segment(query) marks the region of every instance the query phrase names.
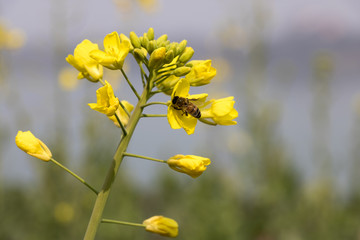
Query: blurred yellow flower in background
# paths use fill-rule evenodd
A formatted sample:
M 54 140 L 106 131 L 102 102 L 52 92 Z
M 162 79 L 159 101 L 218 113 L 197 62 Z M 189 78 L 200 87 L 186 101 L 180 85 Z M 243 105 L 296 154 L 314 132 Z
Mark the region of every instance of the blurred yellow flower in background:
M 15 142 L 18 147 L 25 152 L 30 155 L 44 161 L 49 161 L 52 157 L 52 155 L 49 149 L 41 140 L 37 138 L 29 131 L 24 132 L 20 131 L 19 130 L 15 138 Z
M 126 40 L 121 41 L 117 32 L 113 32 L 105 36 L 103 43 L 104 47 L 104 51 L 98 50 L 99 49 L 92 50 L 89 55 L 99 63 L 105 67 L 113 70 L 118 69 L 122 69 L 125 59 L 129 52 L 130 48 L 130 41 Z
M 97 111 L 107 115 L 107 116 L 111 116 L 114 115 L 119 106 L 119 99 L 115 96 L 111 85 L 106 81 L 104 86 L 99 88 L 96 92 L 97 99 L 97 103 L 89 103 L 90 108 Z
M 124 126 L 126 126 L 129 120 L 129 116 L 128 115 L 122 107 L 122 106 L 119 106 L 117 110 L 115 112 Z M 125 100 L 123 100 L 121 101 L 122 105 L 124 106 L 128 113 L 131 113 L 134 108 L 134 106 L 127 101 Z M 117 127 L 120 127 L 119 123 L 115 115 L 111 115 L 113 116 L 108 116 L 110 120 L 112 120 Z
M 172 237 L 176 237 L 178 234 L 178 224 L 175 220 L 161 216 L 154 216 L 145 220 L 144 220 L 143 224 L 144 224 L 147 231 L 159 234 L 163 236 Z
M 205 171 L 207 167 L 211 162 L 209 158 L 199 157 L 201 156 L 189 155 L 183 155 L 179 154 L 172 157 L 167 160 L 169 167 L 176 171 L 187 174 L 188 175 L 194 178 L 198 177 Z
M 81 43 L 77 45 L 74 51 L 74 55 L 70 55 L 70 54 L 66 57 L 66 61 L 74 67 L 80 72 L 78 76 L 79 79 L 83 78 L 87 78 L 89 80 L 93 82 L 96 82 L 103 77 L 103 68 L 97 61 L 90 57 L 89 53 L 94 50 L 98 50 L 98 45 L 93 43 L 86 39 L 81 42 Z
M 0 22 L 0 49 L 4 49 L 13 50 L 17 49 L 23 46 L 25 42 L 26 38 L 25 34 L 22 30 L 18 29 L 8 29 L 3 22 Z
M 53 215 L 54 213 L 54 217 L 58 222 L 63 223 L 71 223 L 74 218 L 74 208 L 68 203 L 64 202 L 60 202 L 55 206 L 54 210 Z
M 79 83 L 79 81 L 77 78 L 77 74 L 78 74 L 76 70 L 70 67 L 66 67 L 61 70 L 58 76 L 58 83 L 60 87 L 64 90 L 69 91 L 76 89 Z

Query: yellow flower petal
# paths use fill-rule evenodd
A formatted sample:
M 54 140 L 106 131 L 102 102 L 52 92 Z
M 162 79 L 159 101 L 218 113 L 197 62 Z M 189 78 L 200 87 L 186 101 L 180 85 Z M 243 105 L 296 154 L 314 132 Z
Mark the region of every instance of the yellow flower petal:
M 20 131 L 19 130 L 15 138 L 15 142 L 18 147 L 25 152 L 30 155 L 44 161 L 48 161 L 51 159 L 52 155 L 49 149 L 42 141 L 38 139 L 29 131 L 24 132 Z
M 74 67 L 80 72 L 79 77 L 83 76 L 84 77 L 91 81 L 96 82 L 103 76 L 103 71 L 102 66 L 98 64 L 95 60 L 90 57 L 90 52 L 98 49 L 98 45 L 93 43 L 86 39 L 81 42 L 81 43 L 77 45 L 74 51 L 74 55 L 69 55 L 66 57 L 66 61 Z
M 125 126 L 128 124 L 129 118 L 129 117 L 125 111 L 121 106 L 119 106 L 115 113 L 119 118 L 123 125 Z M 134 108 L 134 106 L 125 100 L 121 101 L 122 104 L 129 113 L 131 113 Z M 116 117 L 114 116 L 116 115 L 111 115 L 113 116 L 108 116 L 110 120 L 112 120 L 117 127 L 121 127 L 120 126 Z
M 207 167 L 211 162 L 209 158 L 206 158 L 198 156 L 193 155 L 189 155 L 183 156 L 185 155 L 178 154 L 168 159 L 167 163 L 168 163 L 169 167 L 176 171 L 187 174 L 188 175 L 194 178 L 198 177 L 199 176 L 205 171 Z
M 104 51 L 99 50 L 95 50 L 90 53 L 90 56 L 98 62 L 105 67 L 113 70 L 116 69 L 122 69 L 124 62 L 125 59 L 129 52 L 131 46 L 129 40 L 122 38 L 125 40 L 120 41 L 120 38 L 117 32 L 113 32 L 107 35 L 106 35 L 103 42 L 104 46 Z
M 163 236 L 172 237 L 176 237 L 178 234 L 178 225 L 176 221 L 172 219 L 161 216 L 154 216 L 152 217 L 147 219 L 143 221 L 143 225 L 144 224 L 147 231 L 159 234 Z
M 107 115 L 107 116 L 111 116 L 114 115 L 119 106 L 119 102 L 118 98 L 114 96 L 114 93 L 112 88 L 110 84 L 106 81 L 105 80 L 105 85 L 97 90 L 96 92 L 97 98 L 97 103 L 89 103 L 88 105 L 94 110 L 98 111 Z

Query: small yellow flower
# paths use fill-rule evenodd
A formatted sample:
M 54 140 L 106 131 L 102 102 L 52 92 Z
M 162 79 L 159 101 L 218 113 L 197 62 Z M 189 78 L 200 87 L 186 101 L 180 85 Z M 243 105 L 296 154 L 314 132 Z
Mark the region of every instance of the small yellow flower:
M 225 98 L 214 100 L 216 99 L 213 99 L 205 103 L 204 107 L 201 110 L 202 119 L 203 118 L 211 118 L 216 124 L 223 125 L 234 125 L 238 122 L 232 120 L 238 117 L 238 113 L 236 109 L 233 108 L 235 102 L 234 97 L 230 96 Z
M 111 85 L 106 81 L 105 80 L 105 85 L 97 90 L 96 93 L 97 99 L 97 103 L 89 103 L 90 108 L 105 114 L 108 116 L 110 116 L 114 115 L 119 106 L 119 100 L 118 98 L 114 96 L 114 93 Z
M 172 237 L 176 237 L 178 234 L 178 224 L 175 220 L 161 216 L 154 216 L 145 220 L 144 220 L 143 224 L 144 224 L 147 231 L 159 234 L 163 236 Z
M 81 42 L 81 43 L 77 45 L 74 51 L 74 55 L 69 55 L 66 59 L 66 61 L 74 67 L 80 72 L 78 76 L 79 79 L 83 78 L 87 78 L 89 80 L 93 82 L 96 82 L 103 77 L 103 69 L 101 65 L 96 61 L 92 58 L 90 57 L 89 53 L 94 50 L 98 50 L 98 45 L 93 43 L 86 39 Z
M 118 69 L 122 69 L 125 59 L 129 52 L 130 48 L 130 41 L 126 40 L 121 41 L 117 32 L 113 32 L 105 36 L 103 43 L 104 47 L 104 51 L 102 51 L 97 49 L 90 52 L 90 56 L 94 59 L 99 63 L 105 67 L 113 70 Z
M 197 119 L 189 114 L 184 114 L 184 111 L 175 109 L 170 103 L 169 105 L 167 115 L 168 121 L 172 129 L 178 129 L 183 128 L 187 134 L 193 134 L 195 130 L 195 127 L 197 123 Z M 176 96 L 186 98 L 187 98 L 192 102 L 198 107 L 199 107 L 204 103 L 206 98 L 209 94 L 203 94 L 189 95 L 190 86 L 189 82 L 185 79 L 180 79 L 177 83 L 174 88 L 173 92 L 171 96 L 171 103 L 175 95 Z
M 15 142 L 18 147 L 25 152 L 30 155 L 44 161 L 49 161 L 52 157 L 52 155 L 49 149 L 41 140 L 37 138 L 29 131 L 24 132 L 20 131 L 19 130 L 15 138 Z
M 79 81 L 76 76 L 77 76 L 77 71 L 73 68 L 69 66 L 70 67 L 63 68 L 59 73 L 58 78 L 58 82 L 60 86 L 63 90 L 69 91 L 73 90 L 78 86 L 79 82 Z
M 192 177 L 195 178 L 199 176 L 205 171 L 207 167 L 211 162 L 209 158 L 199 157 L 201 156 L 190 155 L 186 155 L 186 156 L 178 154 L 168 159 L 167 163 L 168 163 L 169 167 L 176 171 L 187 174 Z
M 212 67 L 211 66 L 211 60 L 192 60 L 194 61 L 190 61 L 187 65 L 192 66 L 190 73 L 188 73 L 185 77 L 190 83 L 191 86 L 201 86 L 210 83 L 210 81 L 216 74 L 216 69 Z
M 120 105 L 117 110 L 115 112 L 124 126 L 126 126 L 129 120 L 129 117 L 125 111 Z M 133 110 L 134 106 L 125 100 L 124 100 L 120 102 L 122 103 L 122 104 L 129 113 Z M 116 117 L 114 116 L 116 115 L 111 115 L 113 116 L 108 116 L 110 120 L 112 120 L 117 127 L 121 127 L 120 126 Z

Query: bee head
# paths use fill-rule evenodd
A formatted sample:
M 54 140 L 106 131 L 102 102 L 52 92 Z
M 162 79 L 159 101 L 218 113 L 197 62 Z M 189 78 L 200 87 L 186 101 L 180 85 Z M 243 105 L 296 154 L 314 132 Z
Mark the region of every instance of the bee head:
M 176 104 L 176 103 L 179 98 L 178 96 L 174 96 L 172 100 L 172 104 Z

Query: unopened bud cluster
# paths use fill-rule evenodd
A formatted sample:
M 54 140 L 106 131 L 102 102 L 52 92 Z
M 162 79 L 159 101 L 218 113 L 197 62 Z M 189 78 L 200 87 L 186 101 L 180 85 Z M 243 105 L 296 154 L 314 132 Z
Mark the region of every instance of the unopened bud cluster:
M 187 41 L 185 40 L 181 41 L 180 43 L 176 42 L 170 42 L 166 33 L 155 39 L 154 31 L 153 28 L 149 28 L 149 30 L 141 36 L 137 36 L 135 32 L 130 32 L 129 36 L 133 49 L 133 53 L 137 60 L 142 62 L 146 62 L 146 55 L 149 54 L 148 65 L 150 69 L 157 69 L 161 68 L 165 64 L 170 64 L 176 57 L 177 61 L 173 64 L 175 64 L 173 69 L 183 66 L 190 60 L 194 53 L 194 51 L 191 47 L 187 47 Z

